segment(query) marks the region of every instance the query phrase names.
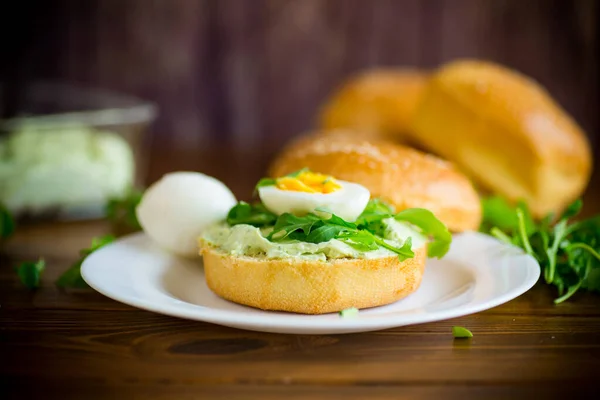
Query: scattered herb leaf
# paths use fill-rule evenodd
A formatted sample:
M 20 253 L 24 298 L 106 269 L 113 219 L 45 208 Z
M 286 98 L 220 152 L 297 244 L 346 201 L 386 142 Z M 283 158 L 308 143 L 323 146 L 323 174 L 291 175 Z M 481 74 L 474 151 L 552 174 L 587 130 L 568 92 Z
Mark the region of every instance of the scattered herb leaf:
M 353 308 L 350 308 L 343 310 L 340 311 L 339 314 L 341 318 L 345 318 L 354 317 L 358 315 L 359 311 L 357 308 L 351 307 Z
M 45 269 L 45 260 L 40 258 L 37 262 L 24 262 L 20 264 L 17 268 L 17 273 L 21 281 L 24 285 L 30 289 L 34 289 L 39 287 L 42 273 Z
M 473 336 L 472 332 L 469 330 L 463 327 L 457 326 L 453 326 L 452 329 L 452 333 L 454 338 L 472 338 Z
M 81 275 L 81 266 L 85 259 L 92 253 L 108 244 L 112 243 L 115 239 L 115 237 L 111 235 L 105 235 L 105 236 L 93 238 L 90 247 L 80 251 L 80 258 L 66 271 L 60 276 L 56 282 L 57 287 L 70 288 L 87 288 L 88 286 Z
M 123 225 L 129 227 L 127 228 L 137 231 L 142 229 L 137 218 L 136 209 L 143 197 L 143 191 L 131 187 L 123 196 L 109 199 L 105 208 L 105 213 L 108 220 L 117 225 Z
M 0 241 L 7 239 L 12 236 L 15 230 L 15 222 L 13 217 L 10 212 L 4 205 L 0 204 Z

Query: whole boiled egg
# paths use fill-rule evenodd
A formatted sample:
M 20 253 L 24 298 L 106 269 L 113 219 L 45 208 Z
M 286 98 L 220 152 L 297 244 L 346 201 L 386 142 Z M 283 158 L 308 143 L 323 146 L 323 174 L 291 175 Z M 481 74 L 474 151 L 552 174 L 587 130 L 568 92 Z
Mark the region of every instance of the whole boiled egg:
M 359 184 L 338 180 L 330 176 L 305 170 L 273 180 L 272 184 L 259 187 L 258 192 L 260 198 L 265 207 L 272 212 L 279 215 L 287 212 L 296 215 L 304 215 L 308 213 L 314 213 L 317 208 L 325 209 L 330 212 L 349 222 L 355 221 L 365 208 L 370 198 L 370 190 Z
M 198 172 L 174 172 L 167 174 L 148 188 L 145 192 L 140 203 L 136 209 L 136 215 L 144 231 L 153 241 L 166 250 L 180 256 L 190 257 L 198 255 L 197 239 L 208 226 L 225 219 L 229 211 L 237 202 L 235 197 L 226 185 L 217 179 Z

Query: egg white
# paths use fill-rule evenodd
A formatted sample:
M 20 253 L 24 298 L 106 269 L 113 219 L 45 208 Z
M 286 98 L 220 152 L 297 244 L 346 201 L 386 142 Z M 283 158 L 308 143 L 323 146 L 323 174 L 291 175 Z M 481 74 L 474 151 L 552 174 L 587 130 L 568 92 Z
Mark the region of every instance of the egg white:
M 315 213 L 316 208 L 323 208 L 349 222 L 354 222 L 364 210 L 370 198 L 370 193 L 368 189 L 359 184 L 338 180 L 335 181 L 342 187 L 331 193 L 312 193 L 286 190 L 282 190 L 274 186 L 263 186 L 258 189 L 258 193 L 261 200 L 267 209 L 276 214 L 280 215 L 287 212 L 296 215 L 304 215 L 308 213 Z
M 225 184 L 213 177 L 201 173 L 193 172 L 179 171 L 167 174 L 148 188 L 136 210 L 136 215 L 144 231 L 153 241 L 166 250 L 174 254 L 186 257 L 194 257 L 198 255 L 197 239 L 208 226 L 225 219 L 229 210 L 237 203 L 236 198 Z

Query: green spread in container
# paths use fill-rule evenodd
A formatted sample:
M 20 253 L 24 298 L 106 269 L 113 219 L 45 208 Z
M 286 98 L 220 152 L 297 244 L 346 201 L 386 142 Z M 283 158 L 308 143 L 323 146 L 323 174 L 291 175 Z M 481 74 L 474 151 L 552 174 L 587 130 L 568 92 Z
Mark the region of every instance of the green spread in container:
M 121 195 L 133 184 L 134 174 L 134 160 L 132 151 L 128 143 L 120 136 L 111 132 L 98 131 L 91 128 L 78 126 L 52 129 L 47 129 L 34 125 L 25 125 L 18 130 L 10 134 L 0 141 L 0 201 L 10 210 L 15 213 L 23 212 L 38 213 L 50 208 L 76 208 L 105 203 L 107 198 Z

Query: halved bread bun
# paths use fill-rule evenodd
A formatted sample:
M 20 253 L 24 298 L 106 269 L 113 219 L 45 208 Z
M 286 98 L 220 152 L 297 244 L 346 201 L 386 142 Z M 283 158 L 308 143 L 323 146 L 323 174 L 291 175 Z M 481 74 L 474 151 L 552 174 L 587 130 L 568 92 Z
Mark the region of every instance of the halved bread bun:
M 296 139 L 273 160 L 268 173 L 273 177 L 278 177 L 306 167 L 314 171 L 334 176 L 339 179 L 358 183 L 369 189 L 373 198 L 380 198 L 392 205 L 399 211 L 409 208 L 424 208 L 429 210 L 453 232 L 478 229 L 481 221 L 481 209 L 480 198 L 468 178 L 453 167 L 450 163 L 408 147 L 384 140 L 362 139 L 341 130 L 327 135 L 317 133 L 309 134 Z
M 271 259 L 243 256 L 234 256 L 205 245 L 200 249 L 203 256 L 206 281 L 210 289 L 220 297 L 241 304 L 265 310 L 282 311 L 306 314 L 319 314 L 335 312 L 354 307 L 361 309 L 389 304 L 401 299 L 414 292 L 420 285 L 426 261 L 426 246 L 414 250 L 415 256 L 402 262 L 395 256 L 371 259 L 336 259 L 325 262 L 308 260 L 297 258 Z
M 411 129 L 412 138 L 423 148 L 455 163 L 482 188 L 513 201 L 525 200 L 535 217 L 544 217 L 548 212 L 558 214 L 570 203 L 580 196 L 588 185 L 592 169 L 592 156 L 590 146 L 585 134 L 576 122 L 550 95 L 539 83 L 516 71 L 493 63 L 469 60 L 458 60 L 443 66 L 433 75 L 413 118 Z

